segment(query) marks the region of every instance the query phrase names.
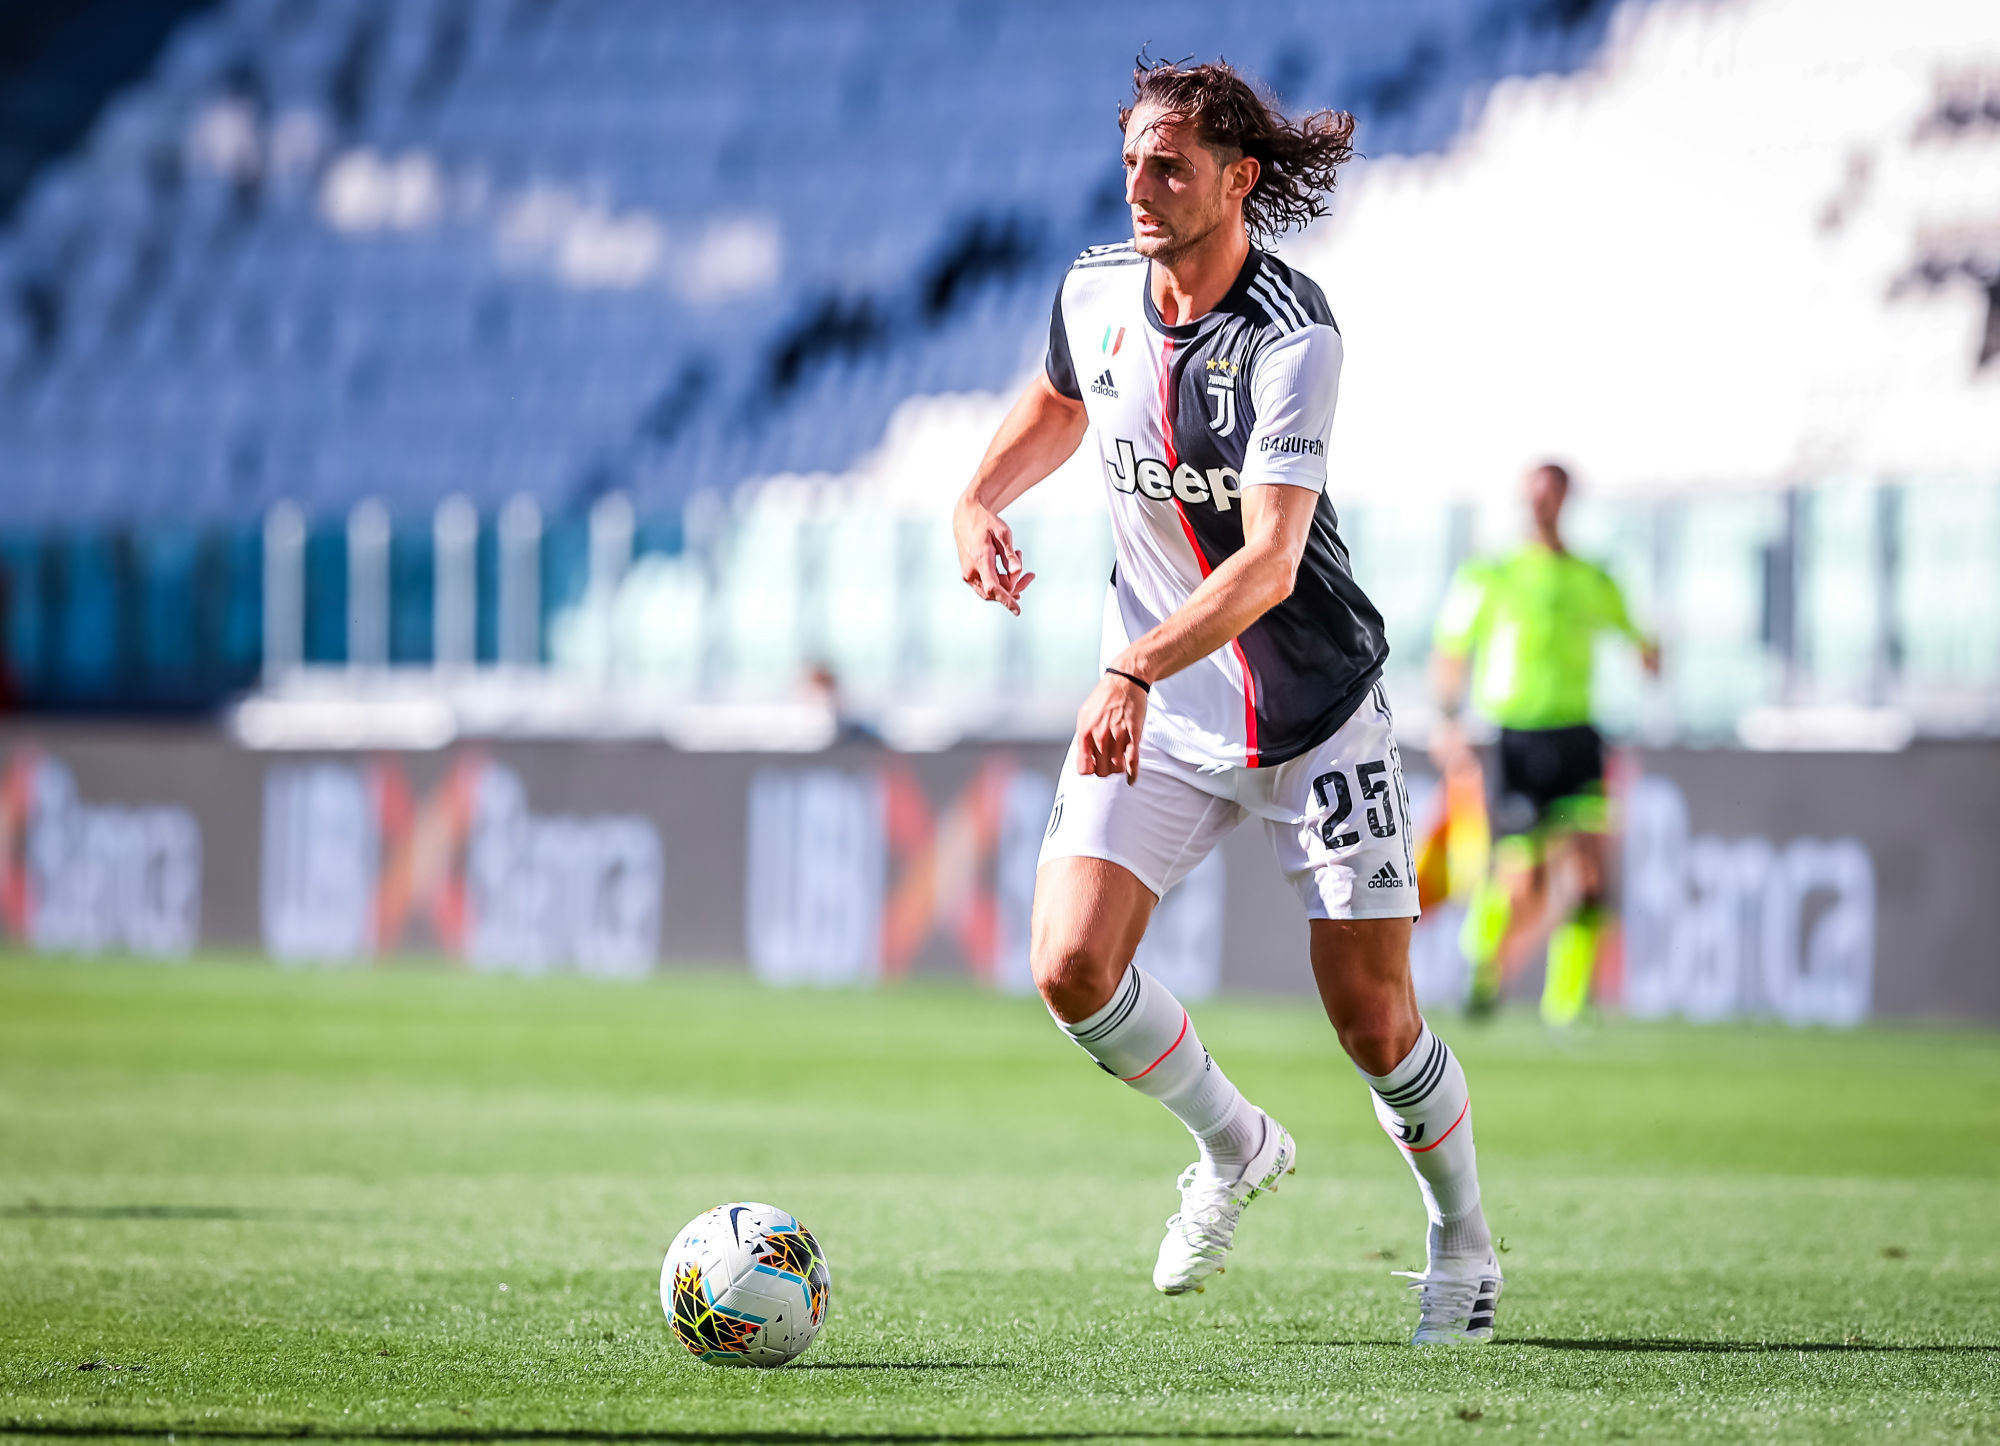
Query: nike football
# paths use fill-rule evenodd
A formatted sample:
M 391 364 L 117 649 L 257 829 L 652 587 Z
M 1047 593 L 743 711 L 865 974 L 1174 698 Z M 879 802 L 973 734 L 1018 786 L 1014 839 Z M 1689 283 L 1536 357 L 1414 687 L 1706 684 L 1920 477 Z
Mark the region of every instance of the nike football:
M 826 1318 L 830 1275 L 824 1255 L 815 1238 L 789 1213 L 766 1204 L 740 1202 L 711 1208 L 687 1224 L 673 1241 L 661 1270 L 661 1302 L 673 1333 L 693 1356 L 713 1365 L 777 1367 L 806 1351 Z

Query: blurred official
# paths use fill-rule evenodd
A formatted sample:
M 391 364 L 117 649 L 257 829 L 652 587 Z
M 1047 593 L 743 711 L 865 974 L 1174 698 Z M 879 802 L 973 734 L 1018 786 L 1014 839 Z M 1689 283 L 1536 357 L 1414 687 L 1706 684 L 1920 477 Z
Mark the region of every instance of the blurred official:
M 1468 561 L 1455 574 L 1435 625 L 1434 684 L 1441 722 L 1432 748 L 1442 768 L 1464 767 L 1468 745 L 1458 722 L 1470 671 L 1472 705 L 1500 728 L 1492 818 L 1497 840 L 1488 874 L 1470 902 L 1460 944 L 1473 969 L 1471 1009 L 1485 1013 L 1546 929 L 1548 942 L 1541 1015 L 1550 1026 L 1565 1027 L 1577 1020 L 1588 998 L 1605 915 L 1605 805 L 1603 740 L 1593 724 L 1591 688 L 1594 647 L 1600 633 L 1616 633 L 1636 647 L 1649 674 L 1659 673 L 1659 646 L 1633 623 L 1618 584 L 1602 569 L 1568 551 L 1559 525 L 1571 482 L 1565 469 L 1552 463 L 1535 467 L 1524 478 L 1533 535 L 1523 546 L 1501 557 Z

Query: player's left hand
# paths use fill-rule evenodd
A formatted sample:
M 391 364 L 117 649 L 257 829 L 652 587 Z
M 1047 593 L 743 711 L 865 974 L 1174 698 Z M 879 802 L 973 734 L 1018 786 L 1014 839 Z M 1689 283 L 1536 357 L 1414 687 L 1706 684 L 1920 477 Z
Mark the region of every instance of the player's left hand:
M 1139 743 L 1145 723 L 1147 693 L 1128 679 L 1109 672 L 1103 675 L 1079 711 L 1077 731 L 1077 772 L 1104 778 L 1123 772 L 1129 785 L 1137 780 Z

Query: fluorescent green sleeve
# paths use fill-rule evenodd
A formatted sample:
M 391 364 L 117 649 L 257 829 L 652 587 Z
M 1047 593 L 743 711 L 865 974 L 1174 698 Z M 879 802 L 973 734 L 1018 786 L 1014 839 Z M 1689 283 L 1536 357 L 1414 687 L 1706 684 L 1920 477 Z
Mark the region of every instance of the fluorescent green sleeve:
M 1599 569 L 1601 584 L 1600 616 L 1602 627 L 1620 634 L 1636 645 L 1643 645 L 1649 640 L 1631 618 L 1622 590 L 1607 570 Z
M 1488 581 L 1486 570 L 1472 563 L 1465 563 L 1457 569 L 1442 602 L 1434 630 L 1433 645 L 1436 651 L 1449 657 L 1463 657 L 1469 654 L 1477 641 L 1483 623 Z

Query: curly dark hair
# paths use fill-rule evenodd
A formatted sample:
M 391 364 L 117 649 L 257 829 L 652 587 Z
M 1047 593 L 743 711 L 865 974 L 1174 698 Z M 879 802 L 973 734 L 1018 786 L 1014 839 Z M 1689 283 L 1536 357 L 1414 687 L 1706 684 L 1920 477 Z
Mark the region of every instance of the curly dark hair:
M 1132 101 L 1118 109 L 1121 132 L 1140 104 L 1157 105 L 1170 119 L 1193 123 L 1202 144 L 1231 158 L 1251 156 L 1260 163 L 1260 175 L 1244 203 L 1245 224 L 1254 239 L 1267 239 L 1325 214 L 1338 168 L 1351 159 L 1355 118 L 1349 113 L 1321 109 L 1290 121 L 1224 60 L 1196 65 L 1170 61 L 1152 61 L 1142 55 L 1134 66 Z

